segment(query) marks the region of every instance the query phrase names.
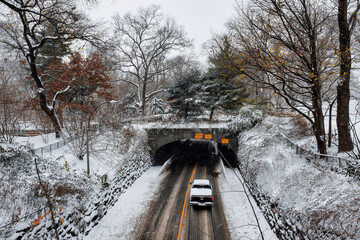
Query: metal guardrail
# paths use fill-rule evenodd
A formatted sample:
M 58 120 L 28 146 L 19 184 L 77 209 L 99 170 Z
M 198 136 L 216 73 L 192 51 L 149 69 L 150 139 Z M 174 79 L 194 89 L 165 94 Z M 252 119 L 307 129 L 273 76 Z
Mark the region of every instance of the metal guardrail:
M 68 144 L 68 143 L 73 141 L 75 139 L 72 137 L 68 137 L 58 142 L 38 148 L 34 149 L 33 152 L 35 154 L 40 154 L 42 155 L 47 152 L 52 152 L 52 151 L 64 146 Z
M 340 157 L 323 154 L 314 153 L 313 151 L 304 148 L 299 146 L 295 143 L 292 140 L 282 133 L 281 134 L 281 135 L 287 142 L 290 146 L 296 150 L 296 154 L 299 155 L 306 156 L 306 157 L 309 161 L 313 161 L 320 165 L 324 167 L 327 167 L 331 169 L 336 168 L 343 170 L 348 167 L 354 165 L 352 160 L 347 159 Z

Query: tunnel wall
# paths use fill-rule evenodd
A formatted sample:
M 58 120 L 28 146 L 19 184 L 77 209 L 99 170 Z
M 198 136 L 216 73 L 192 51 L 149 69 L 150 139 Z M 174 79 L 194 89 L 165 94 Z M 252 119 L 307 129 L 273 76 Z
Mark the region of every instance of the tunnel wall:
M 205 128 L 198 128 L 196 129 L 146 129 L 148 137 L 148 143 L 151 149 L 150 152 L 154 162 L 156 151 L 164 145 L 184 139 L 195 139 L 195 133 L 203 133 L 203 135 L 207 134 L 211 134 L 213 138 L 209 140 L 212 140 L 221 143 L 223 138 L 229 139 L 229 144 L 221 144 L 231 149 L 236 153 L 238 149 L 238 143 L 237 134 L 231 133 L 225 128 L 211 128 L 213 129 Z

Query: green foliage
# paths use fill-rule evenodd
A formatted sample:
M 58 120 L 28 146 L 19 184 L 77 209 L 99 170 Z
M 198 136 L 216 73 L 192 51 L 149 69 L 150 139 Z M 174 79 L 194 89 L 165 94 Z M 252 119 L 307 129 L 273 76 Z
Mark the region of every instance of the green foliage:
M 237 110 L 242 106 L 243 102 L 248 96 L 248 94 L 244 85 L 238 77 L 241 73 L 237 66 L 229 37 L 225 35 L 216 40 L 215 53 L 209 57 L 209 61 L 212 66 L 208 71 L 205 77 L 204 84 L 201 97 L 205 103 L 205 108 L 210 111 L 210 121 L 212 118 L 213 111 L 220 109 L 224 111 L 230 111 Z
M 233 111 L 238 109 L 242 106 L 243 102 L 248 96 L 246 89 L 242 83 L 233 79 L 225 78 L 221 77 L 221 73 L 211 68 L 208 73 L 205 77 L 203 82 L 202 97 L 204 103 L 204 107 L 211 112 L 220 109 L 226 111 Z
M 198 69 L 193 69 L 187 74 L 176 82 L 176 84 L 169 89 L 169 95 L 168 99 L 174 112 L 186 119 L 188 118 L 189 114 L 198 115 L 205 111 L 209 111 L 210 113 L 209 119 L 211 122 L 214 112 L 217 110 L 221 110 L 229 112 L 238 110 L 242 105 L 244 101 L 249 95 L 239 76 L 242 74 L 237 66 L 229 38 L 225 35 L 216 41 L 216 45 L 213 50 L 215 53 L 210 56 L 209 59 L 211 66 L 205 75 L 202 75 Z
M 233 50 L 231 45 L 231 41 L 227 35 L 224 35 L 218 39 L 217 40 L 217 45 L 213 47 L 216 48 L 216 53 L 209 57 L 209 61 L 212 66 L 211 69 L 212 72 L 217 72 L 221 78 L 229 80 L 241 74 L 238 64 L 236 55 Z
M 201 77 L 201 73 L 199 69 L 191 69 L 188 73 L 176 80 L 176 83 L 168 89 L 168 100 L 170 103 L 173 112 L 177 114 L 186 120 L 191 116 L 199 115 L 202 113 L 201 102 L 197 98 L 197 94 L 201 91 L 203 79 Z
M 39 68 L 42 72 L 46 72 L 51 64 L 55 63 L 62 60 L 63 57 L 69 54 L 70 54 L 70 42 L 63 39 L 57 39 L 59 40 L 55 40 L 47 41 L 47 42 L 43 47 L 39 49 L 39 53 L 37 59 Z M 52 26 L 46 26 L 42 34 L 45 36 L 50 35 L 54 35 L 55 31 Z

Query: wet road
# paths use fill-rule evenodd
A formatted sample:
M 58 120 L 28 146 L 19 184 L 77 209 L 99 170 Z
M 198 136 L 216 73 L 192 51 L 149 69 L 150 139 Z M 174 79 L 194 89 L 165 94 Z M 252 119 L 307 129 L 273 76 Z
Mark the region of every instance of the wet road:
M 179 166 L 168 173 L 161 184 L 160 191 L 151 204 L 149 211 L 147 215 L 140 224 L 136 239 L 157 239 L 161 240 L 166 239 L 185 239 L 191 240 L 202 239 L 219 239 L 223 240 L 230 239 L 230 235 L 227 227 L 216 178 L 212 168 L 198 163 L 192 164 L 189 163 L 184 166 Z M 214 208 L 196 208 L 189 205 L 189 196 L 190 188 L 189 184 L 193 178 L 206 178 L 210 180 L 213 185 L 214 195 Z

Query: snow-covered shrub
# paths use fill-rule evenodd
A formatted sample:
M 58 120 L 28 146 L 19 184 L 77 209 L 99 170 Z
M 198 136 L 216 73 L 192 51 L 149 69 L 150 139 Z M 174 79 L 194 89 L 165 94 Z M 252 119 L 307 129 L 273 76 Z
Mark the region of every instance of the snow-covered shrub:
M 348 165 L 345 170 L 346 170 L 347 177 L 348 176 L 350 176 L 358 180 L 359 182 L 360 180 L 360 162 L 358 161 L 352 161 L 351 164 Z
M 6 164 L 6 163 L 14 161 L 22 157 L 29 155 L 31 151 L 29 147 L 30 146 L 22 145 L 16 145 L 8 144 L 6 145 L 0 146 L 0 164 Z
M 112 165 L 123 165 L 127 163 L 132 157 L 137 155 L 141 152 L 149 152 L 149 147 L 147 143 L 147 136 L 146 131 L 134 128 L 132 125 L 126 125 L 119 129 L 115 129 L 104 134 L 98 143 L 94 145 L 95 149 L 102 149 L 107 148 L 101 155 L 110 155 L 112 158 Z M 107 146 L 100 146 L 104 144 L 105 142 Z
M 32 227 L 32 223 L 37 217 L 44 217 L 48 211 L 48 200 L 45 195 L 44 189 L 51 196 L 51 200 L 58 213 L 60 210 L 64 213 L 73 212 L 78 208 L 85 204 L 95 191 L 96 183 L 84 175 L 79 175 L 68 171 L 56 161 L 40 158 L 32 153 L 31 149 L 25 146 L 9 146 L 5 151 L 0 153 L 0 197 L 2 200 L 0 204 L 0 222 L 4 224 L 15 221 L 15 224 L 11 224 L 0 232 L 0 238 L 7 237 L 20 226 L 27 226 L 23 229 Z M 38 177 L 34 159 L 37 158 L 38 167 L 44 188 L 39 185 Z M 44 225 L 47 220 L 39 218 L 39 226 Z M 17 223 L 18 219 L 22 222 Z M 38 225 L 34 225 L 35 229 Z
M 240 109 L 239 113 L 236 117 L 229 125 L 229 129 L 234 132 L 239 132 L 245 129 L 248 129 L 256 125 L 257 123 L 261 122 L 264 116 L 263 111 L 262 111 L 258 108 L 252 105 L 248 105 Z
M 161 99 L 157 98 L 153 98 L 148 108 L 149 115 L 150 114 L 162 114 L 166 111 L 164 111 L 165 101 Z
M 36 157 L 43 184 L 50 195 L 55 207 L 56 219 L 61 225 L 57 228 L 61 239 L 70 239 L 76 235 L 76 239 L 82 239 L 101 219 L 109 208 L 117 201 L 118 197 L 142 175 L 151 165 L 151 159 L 145 131 L 128 126 L 121 131 L 106 132 L 99 140 L 95 146 L 102 150 L 92 154 L 91 156 L 99 156 L 92 159 L 92 166 L 96 165 L 95 161 L 106 156 L 109 164 L 117 170 L 114 174 L 109 177 L 107 186 L 101 185 L 97 175 L 94 171 L 90 179 L 81 169 L 75 169 L 66 162 L 65 167 L 62 163 L 65 157 L 64 155 L 55 159 L 51 158 L 40 158 L 32 154 L 30 149 L 24 146 L 16 147 L 0 145 L 0 198 L 5 200 L 0 202 L 0 219 L 1 225 L 16 221 L 5 228 L 0 229 L 0 239 L 52 239 L 54 235 L 44 190 L 39 184 L 36 173 L 34 158 Z

